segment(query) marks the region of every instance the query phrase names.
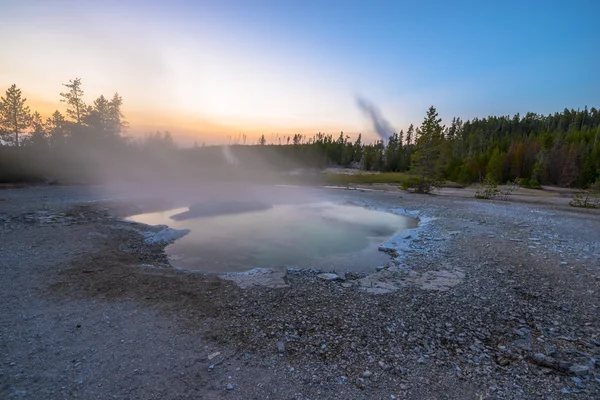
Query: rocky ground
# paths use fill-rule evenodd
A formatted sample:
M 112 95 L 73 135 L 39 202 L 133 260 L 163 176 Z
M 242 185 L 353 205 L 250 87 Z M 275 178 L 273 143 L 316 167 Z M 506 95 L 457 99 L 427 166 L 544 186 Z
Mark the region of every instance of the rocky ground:
M 0 399 L 31 399 L 94 398 L 153 399 L 527 399 L 600 399 L 600 213 L 552 203 L 487 201 L 451 196 L 426 196 L 389 191 L 336 190 L 338 200 L 380 209 L 419 214 L 424 224 L 396 245 L 404 249 L 387 266 L 372 273 L 319 276 L 319 271 L 287 271 L 282 287 L 249 286 L 243 289 L 234 282 L 207 275 L 187 273 L 171 269 L 163 252 L 164 244 L 148 239 L 149 233 L 162 230 L 122 221 L 119 217 L 138 210 L 130 204 L 96 201 L 81 188 L 48 187 L 0 191 L 0 336 Z

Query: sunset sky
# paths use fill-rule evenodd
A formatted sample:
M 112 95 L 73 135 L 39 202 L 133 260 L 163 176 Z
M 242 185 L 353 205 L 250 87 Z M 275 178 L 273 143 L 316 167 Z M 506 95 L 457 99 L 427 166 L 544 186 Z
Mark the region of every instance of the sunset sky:
M 469 118 L 532 111 L 545 114 L 567 108 L 600 105 L 600 1 L 399 1 L 310 0 L 120 1 L 68 1 L 0 0 L 0 91 L 15 83 L 21 88 L 31 108 L 48 116 L 54 109 L 65 110 L 59 100 L 62 84 L 78 76 L 82 80 L 88 104 L 101 94 L 121 93 L 131 134 L 168 129 L 183 142 L 225 143 L 227 135 L 247 134 L 253 140 L 260 135 L 326 132 L 337 134 L 342 130 L 354 137 L 359 132 L 374 140 L 372 125 L 355 105 L 357 94 L 374 102 L 396 130 L 421 122 L 429 105 L 435 105 L 446 124 L 454 116 Z

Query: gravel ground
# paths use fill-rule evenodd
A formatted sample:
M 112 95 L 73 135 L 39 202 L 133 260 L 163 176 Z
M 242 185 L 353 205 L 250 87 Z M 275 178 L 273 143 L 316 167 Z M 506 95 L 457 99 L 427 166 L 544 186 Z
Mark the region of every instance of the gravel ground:
M 425 196 L 395 192 L 329 191 L 341 201 L 399 212 L 418 213 L 424 224 L 401 244 L 404 249 L 387 267 L 372 274 L 339 273 L 341 279 L 329 280 L 318 278 L 319 271 L 288 271 L 284 288 L 252 287 L 242 289 L 233 282 L 209 275 L 185 273 L 170 268 L 161 244 L 145 243 L 143 233 L 162 229 L 124 222 L 118 217 L 139 211 L 138 207 L 122 202 L 100 201 L 81 186 L 0 190 L 0 272 L 3 278 L 0 290 L 0 399 L 116 398 L 121 399 L 521 399 L 600 399 L 600 213 L 532 200 L 525 202 L 486 201 L 452 196 Z

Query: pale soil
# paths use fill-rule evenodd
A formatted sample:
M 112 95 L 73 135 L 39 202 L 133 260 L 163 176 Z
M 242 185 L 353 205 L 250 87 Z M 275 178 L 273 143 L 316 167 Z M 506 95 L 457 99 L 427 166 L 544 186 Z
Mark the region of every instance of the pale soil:
M 517 399 L 600 398 L 599 364 L 600 354 L 600 212 L 567 208 L 568 197 L 555 196 L 512 198 L 510 202 L 476 200 L 461 189 L 444 190 L 440 196 L 428 196 L 385 191 L 329 190 L 336 198 L 383 209 L 401 207 L 432 220 L 409 245 L 400 266 L 415 279 L 458 269 L 465 275 L 461 282 L 445 291 L 409 284 L 392 293 L 375 295 L 361 289 L 357 284 L 364 275 L 348 276 L 351 287 L 318 279 L 315 272 L 289 273 L 286 289 L 242 288 L 213 276 L 183 273 L 170 268 L 160 245 L 145 245 L 139 230 L 150 229 L 116 219 L 139 209 L 123 202 L 85 203 L 96 198 L 81 186 L 0 190 L 0 331 L 0 399 L 114 398 L 123 399 L 391 399 L 480 399 L 484 398 Z M 588 366 L 578 378 L 567 369 L 571 364 Z M 541 363 L 539 353 L 550 357 Z

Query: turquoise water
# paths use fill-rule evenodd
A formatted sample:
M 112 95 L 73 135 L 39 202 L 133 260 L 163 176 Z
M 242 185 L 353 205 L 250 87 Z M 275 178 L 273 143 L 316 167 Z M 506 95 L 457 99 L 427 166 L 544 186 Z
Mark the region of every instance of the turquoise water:
M 210 272 L 239 272 L 259 267 L 290 266 L 301 268 L 316 268 L 326 270 L 366 270 L 385 263 L 390 258 L 377 250 L 378 245 L 390 236 L 401 230 L 415 227 L 417 223 L 415 219 L 388 213 L 370 210 L 355 206 L 341 205 L 333 203 L 315 203 L 300 205 L 278 205 L 266 210 L 236 214 L 197 218 L 176 221 L 169 217 L 188 210 L 184 208 L 132 216 L 130 220 L 153 225 L 164 224 L 176 229 L 190 229 L 190 233 L 167 247 L 166 251 L 173 266 L 183 269 Z

